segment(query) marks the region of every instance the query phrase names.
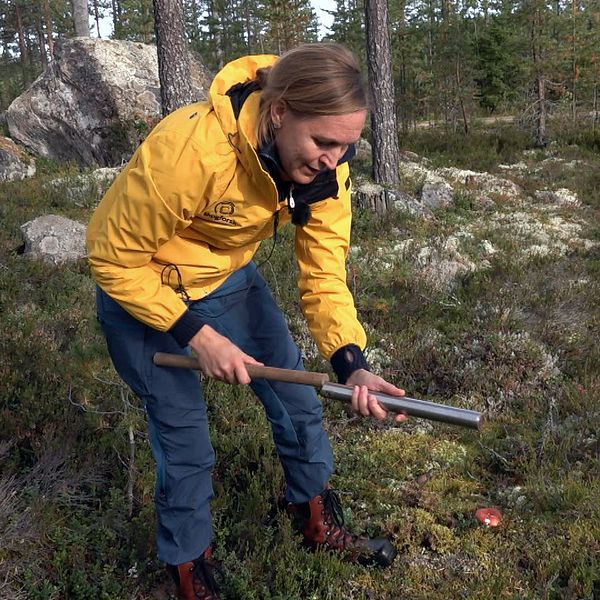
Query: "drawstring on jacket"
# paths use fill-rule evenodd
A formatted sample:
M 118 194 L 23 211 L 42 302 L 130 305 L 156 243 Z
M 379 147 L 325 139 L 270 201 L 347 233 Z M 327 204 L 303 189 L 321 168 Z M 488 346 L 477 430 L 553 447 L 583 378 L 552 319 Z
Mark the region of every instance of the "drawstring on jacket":
M 171 286 L 177 294 L 179 294 L 182 299 L 187 302 L 190 301 L 190 297 L 187 292 L 183 284 L 183 279 L 178 267 L 174 263 L 169 263 L 162 269 L 161 274 L 161 284 Z M 177 286 L 173 287 L 170 281 L 172 273 L 175 273 L 177 278 Z

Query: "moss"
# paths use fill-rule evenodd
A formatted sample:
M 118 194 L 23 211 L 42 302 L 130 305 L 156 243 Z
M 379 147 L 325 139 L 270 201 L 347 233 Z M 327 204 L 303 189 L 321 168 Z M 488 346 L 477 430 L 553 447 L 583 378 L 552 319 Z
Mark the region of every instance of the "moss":
M 358 532 L 389 536 L 401 552 L 392 569 L 382 572 L 348 564 L 327 553 L 306 554 L 288 516 L 276 508 L 285 483 L 262 408 L 247 389 L 207 381 L 205 388 L 215 450 L 215 552 L 226 568 L 225 597 L 287 600 L 299 598 L 370 600 L 473 598 L 590 598 L 599 594 L 598 436 L 600 413 L 598 285 L 600 265 L 595 247 L 532 260 L 521 257 L 530 237 L 514 235 L 515 220 L 495 228 L 496 215 L 524 214 L 526 223 L 581 222 L 580 235 L 598 241 L 593 203 L 569 210 L 545 210 L 539 205 L 507 201 L 490 211 L 473 203 L 466 189 L 456 208 L 437 212 L 427 221 L 395 211 L 384 219 L 357 209 L 352 236 L 358 251 L 349 262 L 349 282 L 385 376 L 417 397 L 485 411 L 489 424 L 479 433 L 413 419 L 401 427 L 355 418 L 344 404 L 325 399 L 324 409 L 337 463 L 332 482 L 340 491 L 348 526 Z M 72 206 L 44 190 L 49 176 L 76 174 L 70 166 L 48 165 L 31 181 L 1 185 L 0 272 L 0 342 L 2 353 L 0 399 L 0 495 L 11 480 L 18 490 L 12 512 L 0 501 L 0 524 L 3 530 L 0 575 L 9 588 L 38 600 L 65 598 L 149 599 L 159 589 L 166 597 L 174 591 L 155 559 L 152 459 L 140 403 L 125 392 L 113 370 L 94 318 L 93 286 L 84 263 L 60 269 L 21 259 L 19 225 L 50 209 L 86 222 L 91 206 Z M 474 262 L 489 260 L 489 267 L 460 278 L 451 290 L 432 291 L 414 276 L 413 260 L 420 249 L 451 238 L 459 239 L 458 250 Z M 262 271 L 301 336 L 291 228 L 282 230 L 278 246 L 264 245 L 258 258 Z M 523 155 L 521 142 L 499 132 L 505 141 L 472 141 L 494 151 L 490 160 L 514 158 L 528 162 L 531 189 L 569 175 L 564 163 L 535 172 L 545 155 Z M 127 455 L 129 426 L 134 430 L 136 450 L 133 514 L 129 516 Z M 498 506 L 504 517 L 501 528 L 484 528 L 472 518 L 479 506 Z M 586 159 L 577 176 L 588 185 L 598 167 L 597 156 L 565 147 L 565 157 Z M 457 141 L 422 138 L 420 145 L 441 165 Z M 61 446 L 62 467 L 45 470 L 61 477 L 32 477 Z M 475 151 L 470 169 L 486 165 L 481 149 L 457 153 L 455 165 Z M 327 370 L 326 362 L 311 355 L 308 366 Z M 24 534 L 18 543 L 9 535 L 16 523 Z M 387 252 L 390 269 L 381 270 L 381 252 Z M 485 239 L 497 252 L 483 257 Z

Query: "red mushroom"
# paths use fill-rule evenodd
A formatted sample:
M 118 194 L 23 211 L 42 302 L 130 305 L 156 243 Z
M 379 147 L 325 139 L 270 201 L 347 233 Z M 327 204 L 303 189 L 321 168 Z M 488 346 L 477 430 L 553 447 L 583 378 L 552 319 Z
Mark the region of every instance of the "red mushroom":
M 495 508 L 479 508 L 475 513 L 475 517 L 479 522 L 487 527 L 496 527 L 500 525 L 502 518 L 501 512 Z

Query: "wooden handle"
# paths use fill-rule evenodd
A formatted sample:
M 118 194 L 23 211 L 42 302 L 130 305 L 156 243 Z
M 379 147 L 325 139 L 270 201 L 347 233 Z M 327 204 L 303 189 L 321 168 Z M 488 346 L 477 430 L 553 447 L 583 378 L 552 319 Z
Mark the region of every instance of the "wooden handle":
M 262 366 L 251 364 L 246 364 L 246 368 L 249 374 L 252 379 L 265 379 L 276 381 L 309 385 L 320 389 L 325 383 L 329 382 L 329 376 L 325 373 L 311 372 Z M 196 357 L 159 352 L 154 354 L 153 361 L 157 366 L 194 369 L 199 370 L 200 366 Z

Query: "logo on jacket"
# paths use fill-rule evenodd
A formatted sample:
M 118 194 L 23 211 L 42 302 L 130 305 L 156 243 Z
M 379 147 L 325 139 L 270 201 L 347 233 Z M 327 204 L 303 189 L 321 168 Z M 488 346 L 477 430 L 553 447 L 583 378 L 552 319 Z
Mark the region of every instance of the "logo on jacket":
M 205 211 L 203 215 L 212 221 L 235 226 L 239 226 L 239 224 L 233 217 L 235 210 L 235 204 L 231 201 L 221 201 L 214 206 L 210 211 Z

